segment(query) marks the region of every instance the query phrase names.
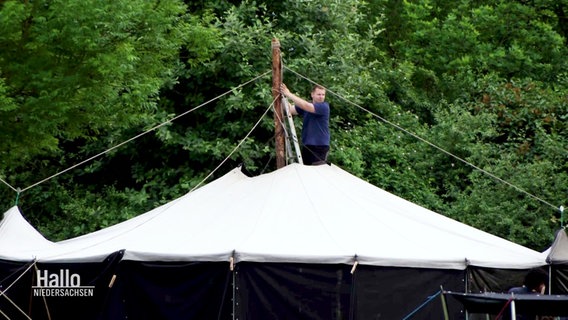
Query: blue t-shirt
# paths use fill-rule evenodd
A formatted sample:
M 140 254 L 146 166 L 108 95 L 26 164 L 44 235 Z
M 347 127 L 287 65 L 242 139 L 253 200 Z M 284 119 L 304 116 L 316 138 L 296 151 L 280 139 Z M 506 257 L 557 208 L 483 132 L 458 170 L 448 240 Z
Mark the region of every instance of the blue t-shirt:
M 330 135 L 329 126 L 330 108 L 328 102 L 322 102 L 320 103 L 313 103 L 315 109 L 315 113 L 308 112 L 296 106 L 295 107 L 298 114 L 303 117 L 302 138 L 303 145 L 330 146 Z
M 522 287 L 514 287 L 509 289 L 508 292 L 508 293 L 521 294 L 537 294 L 533 292 L 526 287 L 524 286 L 520 286 Z

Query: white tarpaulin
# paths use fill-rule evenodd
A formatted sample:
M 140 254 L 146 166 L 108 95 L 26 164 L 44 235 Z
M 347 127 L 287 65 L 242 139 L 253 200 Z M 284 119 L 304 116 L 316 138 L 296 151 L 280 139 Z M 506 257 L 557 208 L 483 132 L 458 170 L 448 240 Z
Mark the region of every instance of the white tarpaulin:
M 3 218 L 0 222 L 0 259 L 5 258 L 3 257 L 12 258 L 17 257 L 19 253 L 26 252 L 39 252 L 51 248 L 56 247 L 56 244 L 46 239 L 24 219 L 17 207 L 13 207 L 6 212 L 5 211 Z M 23 259 L 31 260 L 30 255 L 23 255 Z
M 233 257 L 235 261 L 319 263 L 355 263 L 385 266 L 464 269 L 469 265 L 497 268 L 525 269 L 546 264 L 540 253 L 471 227 L 419 206 L 376 187 L 333 165 L 311 166 L 293 164 L 273 172 L 255 177 L 248 177 L 238 168 L 197 190 L 130 220 L 90 234 L 50 245 L 24 249 L 17 252 L 1 250 L 0 257 L 27 260 L 35 256 L 41 261 L 99 261 L 112 252 L 125 249 L 124 259 L 156 261 L 228 261 Z
M 547 262 L 554 265 L 563 264 L 568 264 L 568 236 L 565 229 L 563 228 L 558 230 L 554 241 L 550 248 L 545 252 L 546 256 Z

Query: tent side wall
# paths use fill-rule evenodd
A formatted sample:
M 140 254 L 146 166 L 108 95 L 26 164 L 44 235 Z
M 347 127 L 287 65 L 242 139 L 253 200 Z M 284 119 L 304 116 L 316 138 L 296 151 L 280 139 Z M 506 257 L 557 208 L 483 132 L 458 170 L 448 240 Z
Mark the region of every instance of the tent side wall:
M 102 319 L 228 319 L 232 319 L 232 290 L 233 274 L 229 269 L 229 263 L 209 262 L 154 262 L 122 261 L 111 293 L 103 311 Z
M 488 291 L 501 292 L 506 290 L 510 283 L 521 279 L 527 270 L 510 270 L 483 268 L 472 268 L 465 270 L 389 267 L 358 265 L 352 275 L 352 265 L 338 264 L 314 264 L 239 262 L 231 272 L 228 262 L 147 262 L 123 260 L 119 262 L 110 258 L 103 263 L 62 264 L 58 263 L 38 264 L 38 269 L 54 273 L 63 269 L 81 275 L 82 285 L 95 285 L 95 297 L 47 297 L 47 310 L 42 297 L 32 297 L 32 287 L 37 282 L 36 271 L 32 268 L 6 293 L 18 306 L 34 319 L 100 319 L 234 319 L 279 319 L 401 319 L 411 314 L 413 319 L 443 319 L 443 309 L 439 293 L 442 287 L 446 291 L 466 292 L 465 278 L 467 273 L 469 292 L 479 292 L 481 287 Z M 0 275 L 4 289 L 25 269 L 26 264 L 3 261 L 0 265 Z M 21 314 L 5 299 L 0 298 L 0 309 L 13 319 L 21 318 Z M 463 315 L 462 305 L 448 300 L 450 319 L 460 319 Z M 109 288 L 112 276 L 116 275 L 113 286 Z
M 412 319 L 443 319 L 443 310 L 440 298 L 432 300 L 423 309 L 415 310 L 440 290 L 440 286 L 453 290 L 464 291 L 464 270 L 454 270 L 363 266 L 359 265 L 352 275 L 350 265 L 342 265 L 250 263 L 244 262 L 237 265 L 237 314 L 239 319 L 396 319 L 401 319 L 417 310 Z M 462 312 L 457 304 L 450 307 L 452 315 L 457 316 Z
M 444 315 L 440 296 L 435 295 L 442 289 L 457 292 L 466 292 L 466 274 L 476 283 L 469 286 L 477 290 L 479 283 L 484 284 L 487 290 L 498 292 L 505 290 L 511 281 L 522 279 L 527 270 L 510 270 L 483 268 L 473 268 L 469 270 L 387 267 L 359 265 L 351 275 L 352 266 L 343 264 L 316 264 L 239 262 L 231 272 L 228 262 L 155 262 L 121 261 L 117 279 L 106 305 L 104 319 L 126 318 L 135 319 L 227 319 L 272 319 L 401 319 L 413 313 L 412 319 L 442 319 Z M 451 319 L 459 319 L 464 315 L 461 304 L 450 301 L 448 305 Z
M 3 291 L 0 300 L 0 309 L 6 318 L 11 319 L 97 319 L 101 311 L 105 309 L 104 305 L 109 290 L 109 285 L 123 252 L 118 252 L 111 255 L 101 263 L 45 263 L 0 261 L 0 286 Z
M 467 293 L 500 292 L 506 293 L 510 288 L 523 285 L 524 278 L 528 270 L 518 269 L 500 269 L 476 267 L 470 267 L 468 270 L 468 284 Z
M 443 319 L 443 308 L 440 295 L 436 296 L 442 287 L 446 290 L 464 290 L 465 270 L 456 270 L 384 267 L 380 268 L 366 266 L 357 271 L 355 280 L 357 289 L 356 294 L 356 319 L 401 319 L 415 311 L 413 319 Z M 456 304 L 448 306 L 450 311 L 451 319 L 457 319 L 461 312 L 461 306 Z M 418 308 L 424 304 L 424 308 Z

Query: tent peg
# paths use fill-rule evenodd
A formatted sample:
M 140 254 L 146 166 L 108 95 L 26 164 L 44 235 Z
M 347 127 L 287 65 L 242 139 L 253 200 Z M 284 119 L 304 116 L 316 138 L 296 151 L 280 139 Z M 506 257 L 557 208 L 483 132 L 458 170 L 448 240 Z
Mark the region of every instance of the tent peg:
M 353 274 L 354 274 L 355 271 L 358 265 L 358 261 L 356 259 L 353 265 L 350 273 Z
M 109 283 L 108 288 L 112 288 L 116 279 L 117 275 L 116 277 L 116 273 L 115 275 L 114 273 Z

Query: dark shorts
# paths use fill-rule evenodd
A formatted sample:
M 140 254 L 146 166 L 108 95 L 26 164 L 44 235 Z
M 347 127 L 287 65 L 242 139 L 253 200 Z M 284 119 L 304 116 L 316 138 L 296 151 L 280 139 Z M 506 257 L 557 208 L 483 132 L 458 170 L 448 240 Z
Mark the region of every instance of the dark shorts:
M 329 152 L 330 147 L 328 146 L 304 145 L 303 145 L 301 151 L 304 165 L 316 165 L 325 164 L 327 160 L 327 156 Z

